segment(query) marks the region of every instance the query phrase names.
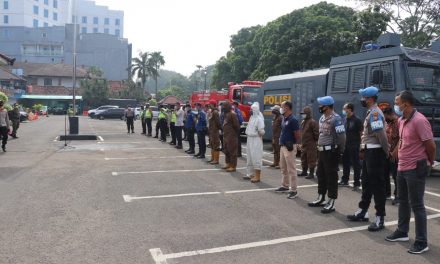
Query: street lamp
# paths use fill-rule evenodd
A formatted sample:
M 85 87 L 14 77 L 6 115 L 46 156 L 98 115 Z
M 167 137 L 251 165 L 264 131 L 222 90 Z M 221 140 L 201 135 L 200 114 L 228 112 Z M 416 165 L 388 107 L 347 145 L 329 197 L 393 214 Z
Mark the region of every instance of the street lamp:
M 196 75 L 198 74 L 195 74 L 196 80 L 196 89 L 198 92 L 199 88 L 198 86 L 199 76 Z M 204 68 L 200 65 L 196 65 L 196 66 L 198 69 L 198 73 L 200 73 L 201 68 Z

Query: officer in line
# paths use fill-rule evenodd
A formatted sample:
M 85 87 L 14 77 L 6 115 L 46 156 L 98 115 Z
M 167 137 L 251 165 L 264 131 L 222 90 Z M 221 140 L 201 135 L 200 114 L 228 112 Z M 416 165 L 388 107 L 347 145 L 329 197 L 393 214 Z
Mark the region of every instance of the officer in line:
M 133 132 L 134 134 L 134 122 L 135 114 L 133 109 L 129 106 L 128 107 L 125 112 L 125 118 L 127 126 L 128 133 L 130 133 L 130 129 L 132 134 Z
M 160 132 L 160 141 L 162 142 L 166 142 L 167 130 L 168 125 L 167 122 L 168 116 L 167 114 L 164 106 L 160 106 L 158 117 L 158 124 Z
M 222 125 L 221 125 L 219 112 L 216 106 L 215 107 L 216 102 L 214 101 L 210 101 L 209 105 L 211 109 L 211 114 L 209 118 L 208 119 L 208 129 L 209 133 L 208 133 L 211 146 L 211 160 L 207 162 L 209 162 L 214 165 L 219 164 L 220 150 L 221 145 L 220 144 L 220 136 L 219 132 L 221 129 Z
M 184 111 L 181 106 L 179 102 L 177 102 L 175 106 L 176 120 L 175 126 L 176 144 L 176 148 L 178 149 L 182 149 L 182 131 L 184 124 Z
M 151 137 L 152 135 L 152 123 L 153 115 L 152 110 L 149 104 L 148 104 L 144 107 L 146 108 L 146 112 L 144 116 L 146 125 L 148 129 L 148 133 L 147 136 Z
M 186 118 L 185 123 L 186 135 L 189 145 L 189 149 L 185 151 L 186 153 L 191 155 L 195 153 L 195 140 L 194 136 L 195 130 L 195 115 L 192 111 L 191 106 L 190 104 L 187 104 L 185 110 L 186 108 Z
M 335 211 L 335 201 L 338 195 L 338 165 L 340 153 L 344 152 L 346 136 L 345 135 L 345 128 L 341 117 L 333 111 L 334 99 L 330 96 L 326 96 L 317 98 L 319 106 L 319 111 L 322 115 L 319 121 L 319 134 L 318 145 L 319 157 L 317 174 L 318 178 L 318 198 L 308 204 L 311 207 L 315 207 L 324 206 L 320 213 L 326 214 Z M 329 200 L 325 203 L 325 194 L 328 193 Z
M 145 115 L 147 111 L 148 110 L 143 107 L 145 106 L 141 106 L 141 111 L 140 120 L 141 118 L 142 133 L 140 134 L 145 135 L 146 133 L 146 126 Z
M 313 119 L 312 114 L 312 110 L 310 106 L 305 106 L 301 114 L 302 119 L 301 126 L 301 157 L 302 173 L 297 176 L 306 176 L 306 179 L 313 179 L 317 162 L 317 143 L 319 136 L 319 126 L 317 122 Z M 309 174 L 306 173 L 309 169 Z
M 177 120 L 177 116 L 174 108 L 172 107 L 170 110 L 170 125 L 171 141 L 169 144 L 172 145 L 176 145 L 176 129 L 175 125 Z
M 238 106 L 239 106 L 238 102 L 234 101 L 232 105 L 232 108 L 236 115 L 238 119 L 240 127 L 242 126 L 243 122 L 244 121 L 240 110 Z M 241 134 L 239 130 L 237 137 L 238 142 L 237 149 L 237 157 L 242 157 L 242 153 L 241 138 Z
M 362 106 L 368 108 L 367 114 L 364 123 L 364 128 L 361 140 L 361 150 L 360 157 L 363 162 L 362 177 L 362 195 L 358 210 L 352 215 L 347 215 L 348 221 L 368 221 L 368 210 L 372 197 L 374 196 L 376 215 L 375 219 L 368 228 L 369 231 L 378 231 L 384 228 L 385 205 L 386 199 L 385 188 L 385 163 L 389 156 L 389 146 L 385 129 L 385 124 L 384 115 L 377 105 L 377 101 L 379 90 L 375 87 L 368 87 L 358 91 L 362 97 L 361 102 Z
M 201 103 L 196 103 L 197 114 L 196 116 L 197 120 L 195 128 L 196 128 L 197 137 L 199 148 L 199 149 L 198 153 L 193 156 L 200 159 L 201 159 L 205 158 L 206 148 L 206 143 L 207 123 L 206 114 L 202 107 Z
M 274 155 L 274 161 L 272 165 L 269 166 L 278 169 L 280 168 L 280 151 L 281 145 L 280 147 L 279 141 L 281 134 L 281 127 L 283 119 L 283 117 L 280 112 L 281 107 L 278 105 L 276 105 L 271 108 L 273 117 L 272 120 L 272 144 Z

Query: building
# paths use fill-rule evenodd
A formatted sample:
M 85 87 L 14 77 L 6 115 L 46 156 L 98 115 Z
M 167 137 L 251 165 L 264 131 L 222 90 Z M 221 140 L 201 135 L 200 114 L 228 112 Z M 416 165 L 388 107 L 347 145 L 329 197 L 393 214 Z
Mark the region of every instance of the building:
M 76 21 L 80 26 L 81 33 L 102 33 L 115 35 L 119 37 L 123 37 L 124 11 L 110 10 L 109 7 L 96 5 L 94 1 L 86 0 L 2 0 L 0 6 L 0 26 L 33 27 L 33 28 L 59 26 L 63 26 L 67 24 L 73 23 L 72 6 L 75 1 L 76 5 Z
M 15 57 L 17 62 L 45 63 L 46 64 L 73 64 L 73 31 L 74 27 L 71 23 L 64 26 L 56 26 L 44 28 L 14 27 L 10 26 L 6 27 L 0 27 L 0 46 L 3 53 L 10 57 Z M 98 33 L 81 33 L 78 31 L 77 44 L 77 66 L 83 66 L 90 67 L 94 66 L 100 68 L 104 73 L 104 77 L 110 80 L 125 80 L 129 78 L 128 68 L 131 63 L 132 54 L 132 48 L 127 39 L 120 38 L 114 35 Z M 81 25 L 77 25 L 78 30 Z

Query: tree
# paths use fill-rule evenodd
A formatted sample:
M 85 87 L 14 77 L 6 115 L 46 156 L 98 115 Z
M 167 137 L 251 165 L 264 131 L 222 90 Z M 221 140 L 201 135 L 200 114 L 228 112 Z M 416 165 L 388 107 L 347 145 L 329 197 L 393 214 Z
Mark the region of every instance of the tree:
M 182 88 L 177 86 L 171 86 L 171 87 L 158 91 L 157 98 L 159 98 L 163 99 L 164 97 L 172 95 L 177 97 L 179 99 L 187 99 L 189 95 L 188 91 L 186 91 Z
M 142 88 L 145 89 L 145 85 L 148 77 L 152 75 L 152 73 L 154 70 L 153 65 L 152 67 L 150 57 L 151 55 L 147 52 L 144 53 L 142 52 L 139 53 L 139 58 L 133 58 L 132 60 L 132 64 L 130 67 L 131 75 L 136 77 L 141 80 Z
M 5 106 L 8 101 L 8 96 L 6 96 L 6 94 L 2 92 L 0 92 L 0 100 L 4 102 Z
M 104 105 L 108 103 L 108 84 L 106 79 L 101 79 L 95 78 L 93 79 L 85 79 L 81 80 L 81 88 L 83 92 L 82 92 L 84 99 L 85 104 L 89 106 L 90 107 L 97 107 L 101 105 Z
M 388 27 L 392 32 L 401 34 L 402 43 L 406 46 L 418 48 L 424 48 L 428 46 L 431 40 L 440 37 L 440 0 L 374 0 L 355 0 L 369 6 L 376 6 L 385 12 L 390 18 L 388 25 Z
M 161 54 L 161 52 L 152 52 L 150 57 L 148 63 L 151 69 L 151 74 L 155 81 L 155 92 L 157 95 L 158 89 L 157 80 L 159 76 L 159 68 L 165 64 L 165 62 L 164 58 Z

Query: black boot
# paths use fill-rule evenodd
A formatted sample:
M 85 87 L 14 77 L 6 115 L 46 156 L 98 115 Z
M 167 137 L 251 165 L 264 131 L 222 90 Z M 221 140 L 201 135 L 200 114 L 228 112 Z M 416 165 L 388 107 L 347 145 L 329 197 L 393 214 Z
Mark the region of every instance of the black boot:
M 2 148 L 3 152 L 6 152 L 6 148 L 5 145 L 2 145 Z
M 308 179 L 314 179 L 314 175 L 315 169 L 313 166 L 311 169 L 310 167 L 310 171 L 307 177 L 304 178 Z
M 350 221 L 361 221 L 365 222 L 369 220 L 368 213 L 368 211 L 364 209 L 359 209 L 352 215 L 347 215 L 347 219 Z
M 298 175 L 299 177 L 303 176 L 307 176 L 307 172 L 308 168 L 307 167 L 303 167 L 302 170 L 303 171 L 299 174 Z
M 321 194 L 319 194 L 316 200 L 313 201 L 309 203 L 308 204 L 309 207 L 317 207 L 324 206 L 325 198 L 325 196 Z
M 331 198 L 330 197 L 328 201 L 322 210 L 321 209 L 321 213 L 326 214 L 330 213 L 335 211 L 335 199 Z
M 379 230 L 384 229 L 384 216 L 376 216 L 376 217 L 373 223 L 368 227 L 368 231 L 372 232 L 381 231 Z

